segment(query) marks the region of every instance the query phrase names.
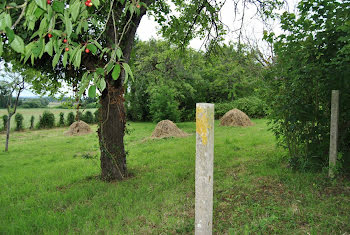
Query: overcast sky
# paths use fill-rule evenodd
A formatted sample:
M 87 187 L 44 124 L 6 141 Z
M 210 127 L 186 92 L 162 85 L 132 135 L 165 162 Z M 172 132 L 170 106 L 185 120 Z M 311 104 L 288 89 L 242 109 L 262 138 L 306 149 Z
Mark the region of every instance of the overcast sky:
M 264 43 L 261 41 L 263 32 L 266 28 L 258 19 L 253 17 L 256 12 L 255 8 L 251 6 L 248 9 L 245 14 L 245 29 L 244 27 L 245 36 L 253 40 L 258 42 L 261 47 L 264 47 Z M 236 16 L 236 21 L 234 21 L 234 8 L 233 1 L 227 0 L 222 10 L 221 14 L 222 22 L 227 25 L 227 29 L 228 33 L 225 37 L 225 42 L 227 43 L 230 41 L 237 41 L 237 32 L 232 32 L 240 27 L 240 20 L 239 22 L 240 15 Z M 143 41 L 146 41 L 152 38 L 161 39 L 161 36 L 157 34 L 158 30 L 157 31 L 158 25 L 153 18 L 145 15 L 142 19 L 137 32 L 138 37 Z M 199 39 L 193 39 L 190 43 L 191 47 L 198 50 L 205 48 L 201 48 L 203 41 Z M 287 0 L 288 4 L 288 10 L 293 12 L 298 1 L 299 0 Z M 272 25 L 272 30 L 277 34 L 281 32 L 278 22 L 274 22 Z M 29 91 L 24 91 L 22 96 L 36 96 Z

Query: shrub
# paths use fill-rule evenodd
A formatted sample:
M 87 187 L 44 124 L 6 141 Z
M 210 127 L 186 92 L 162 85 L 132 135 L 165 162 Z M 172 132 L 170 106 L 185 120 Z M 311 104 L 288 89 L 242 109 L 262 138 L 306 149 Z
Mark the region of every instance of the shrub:
M 5 131 L 7 126 L 8 116 L 7 115 L 3 115 L 2 117 L 3 121 L 3 127 Z
M 15 118 L 16 126 L 15 130 L 18 131 L 22 130 L 23 128 L 23 119 L 24 119 L 22 114 L 18 113 L 15 115 Z
M 98 103 L 95 102 L 93 103 L 86 104 L 85 108 L 89 109 L 94 108 L 98 108 Z
M 38 124 L 39 129 L 48 128 L 53 128 L 55 125 L 55 118 L 54 114 L 48 111 L 44 111 L 43 115 L 41 117 L 40 115 L 39 126 Z
M 30 129 L 34 129 L 34 121 L 35 119 L 33 115 L 32 114 L 30 121 Z
M 268 111 L 268 107 L 266 103 L 262 100 L 259 98 L 255 96 L 248 96 L 250 97 L 246 97 L 238 99 L 233 102 L 235 107 L 246 113 L 249 117 L 254 118 L 261 118 L 267 116 Z
M 59 115 L 60 117 L 59 122 L 59 126 L 64 126 L 65 124 L 64 117 L 64 113 L 62 112 L 61 111 Z
M 67 120 L 67 125 L 69 126 L 73 123 L 75 122 L 75 116 L 73 112 L 69 112 L 71 113 L 68 113 Z
M 92 113 L 90 112 L 92 111 L 88 111 L 83 114 L 85 115 L 82 115 L 81 120 L 87 123 L 92 124 L 94 121 L 94 117 Z
M 98 108 L 94 113 L 94 121 L 95 123 L 99 123 L 100 121 L 100 113 Z
M 240 98 L 234 101 L 227 103 L 221 103 L 215 104 L 215 118 L 218 119 L 222 117 L 225 113 L 232 109 L 236 108 L 242 111 L 247 114 L 250 118 L 261 118 L 267 116 L 268 111 L 268 107 L 266 103 L 262 100 L 259 98 L 255 96 L 252 96 L 248 97 Z

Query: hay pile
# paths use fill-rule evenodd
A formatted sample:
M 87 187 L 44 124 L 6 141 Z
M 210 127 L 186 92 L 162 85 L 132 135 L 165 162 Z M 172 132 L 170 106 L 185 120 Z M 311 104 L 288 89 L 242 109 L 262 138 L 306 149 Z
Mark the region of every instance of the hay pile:
M 73 123 L 72 123 L 69 128 L 64 134 L 68 136 L 79 135 L 83 135 L 91 133 L 91 129 L 89 125 L 83 121 L 78 121 Z
M 156 139 L 172 137 L 185 137 L 189 135 L 177 127 L 176 124 L 169 120 L 163 120 L 158 123 L 150 138 L 152 139 Z
M 252 126 L 253 124 L 248 116 L 243 112 L 237 109 L 233 109 L 229 111 L 220 119 L 220 125 L 225 126 L 244 126 L 242 127 L 248 126 Z

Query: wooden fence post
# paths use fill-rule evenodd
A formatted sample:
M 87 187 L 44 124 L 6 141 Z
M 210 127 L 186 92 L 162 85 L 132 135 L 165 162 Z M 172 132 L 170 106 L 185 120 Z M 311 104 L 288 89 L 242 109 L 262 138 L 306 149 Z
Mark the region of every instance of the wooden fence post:
M 208 235 L 212 234 L 213 201 L 213 171 L 214 149 L 214 104 L 200 103 L 196 103 L 196 156 L 195 179 L 195 235 Z
M 339 90 L 332 90 L 331 109 L 331 117 L 330 134 L 330 138 L 329 159 L 329 177 L 333 178 L 334 176 L 334 168 L 336 165 L 337 157 L 338 137 L 338 130 L 339 110 Z

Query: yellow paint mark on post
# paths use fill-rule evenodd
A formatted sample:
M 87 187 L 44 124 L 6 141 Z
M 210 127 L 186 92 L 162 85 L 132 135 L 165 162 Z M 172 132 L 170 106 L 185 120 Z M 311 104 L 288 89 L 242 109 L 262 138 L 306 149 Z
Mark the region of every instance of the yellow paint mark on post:
M 207 145 L 208 140 L 208 136 L 209 122 L 207 115 L 207 114 L 203 108 L 199 107 L 197 107 L 196 110 L 196 130 L 197 134 L 201 137 L 202 143 L 203 145 Z

